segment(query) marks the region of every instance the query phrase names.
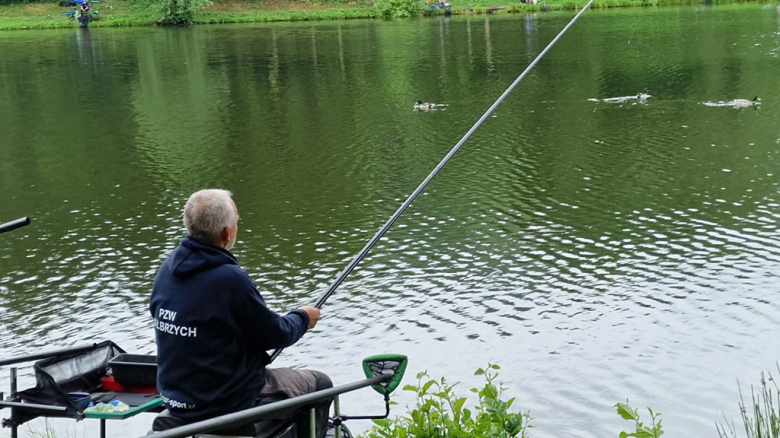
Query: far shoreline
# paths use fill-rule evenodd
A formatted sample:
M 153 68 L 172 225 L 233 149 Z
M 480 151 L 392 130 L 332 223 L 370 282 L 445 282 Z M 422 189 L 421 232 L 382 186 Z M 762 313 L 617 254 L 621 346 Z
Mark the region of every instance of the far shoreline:
M 379 15 L 375 7 L 366 5 L 335 3 L 312 3 L 289 2 L 276 8 L 270 7 L 252 8 L 252 3 L 242 3 L 232 0 L 225 3 L 219 3 L 195 14 L 193 25 L 211 24 L 252 23 L 365 19 L 376 19 Z M 31 30 L 77 28 L 75 20 L 66 18 L 65 13 L 71 9 L 60 7 L 56 3 L 0 5 L 0 30 Z M 506 4 L 507 0 L 462 0 L 452 0 L 452 15 L 493 15 L 547 11 L 580 10 L 588 0 L 556 0 L 540 1 L 536 4 L 519 2 Z M 102 1 L 93 5 L 98 12 L 98 18 L 89 24 L 91 28 L 157 26 L 156 15 L 148 4 L 141 5 L 131 0 Z M 591 9 L 700 5 L 721 5 L 752 3 L 769 3 L 765 0 L 728 1 L 685 0 L 596 0 Z M 419 16 L 444 16 L 443 10 L 420 9 Z

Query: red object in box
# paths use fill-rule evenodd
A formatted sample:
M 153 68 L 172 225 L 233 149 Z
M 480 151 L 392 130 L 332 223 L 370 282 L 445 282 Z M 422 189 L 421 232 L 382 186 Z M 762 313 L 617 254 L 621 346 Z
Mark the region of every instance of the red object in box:
M 103 390 L 108 391 L 119 392 L 134 393 L 149 394 L 158 393 L 156 386 L 146 386 L 124 385 L 116 382 L 113 376 L 109 376 L 102 379 L 101 381 Z

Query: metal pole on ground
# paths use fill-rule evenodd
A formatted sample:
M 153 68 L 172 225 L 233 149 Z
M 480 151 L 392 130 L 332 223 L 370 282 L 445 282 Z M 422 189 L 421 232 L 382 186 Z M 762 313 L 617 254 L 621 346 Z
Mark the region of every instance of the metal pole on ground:
M 13 366 L 10 370 L 11 387 L 10 388 L 10 398 L 13 399 L 16 397 L 17 391 L 17 368 Z M 11 416 L 10 421 L 12 422 L 11 429 L 11 438 L 18 438 L 18 426 L 15 421 L 14 409 L 12 406 L 11 411 Z
M 311 408 L 309 412 L 310 412 L 309 419 L 310 437 L 308 438 L 316 438 L 317 434 L 316 427 L 316 417 L 315 408 Z
M 334 399 L 334 417 L 339 419 L 340 415 L 340 399 L 337 395 Z M 335 425 L 335 437 L 333 438 L 342 438 L 342 429 L 340 421 L 339 423 Z

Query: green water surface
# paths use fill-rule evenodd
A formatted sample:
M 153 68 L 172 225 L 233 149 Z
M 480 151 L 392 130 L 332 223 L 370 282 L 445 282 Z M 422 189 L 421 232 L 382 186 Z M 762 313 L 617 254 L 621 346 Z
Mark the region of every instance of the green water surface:
M 780 138 L 780 17 L 774 4 L 588 11 L 467 144 L 325 306 L 321 325 L 281 358 L 278 365 L 305 365 L 326 371 L 341 383 L 360 378 L 359 358 L 384 351 L 409 354 L 411 370 L 463 381 L 463 392 L 480 381 L 471 372 L 489 361 L 502 364 L 502 379 L 536 419 L 533 437 L 615 437 L 624 425 L 611 406 L 622 399 L 663 412 L 666 430 L 677 436 L 716 436 L 712 422 L 738 416 L 736 379 L 749 384 L 778 360 L 778 241 Z M 31 215 L 33 225 L 0 236 L 0 357 L 111 338 L 129 352 L 154 353 L 153 327 L 146 305 L 156 269 L 184 234 L 180 212 L 188 195 L 199 188 L 221 187 L 233 190 L 241 218 L 236 255 L 278 311 L 312 302 L 413 189 L 570 18 L 574 12 L 424 19 L 152 28 L 0 32 L 0 222 Z M 704 104 L 761 96 L 759 108 L 735 109 Z M 122 437 L 144 435 L 152 419 L 141 416 L 117 433 Z M 382 403 L 368 392 L 343 401 L 348 411 Z M 600 99 L 633 95 L 646 88 L 651 97 L 645 102 L 608 103 Z M 411 107 L 416 99 L 447 104 L 441 111 L 415 112 Z

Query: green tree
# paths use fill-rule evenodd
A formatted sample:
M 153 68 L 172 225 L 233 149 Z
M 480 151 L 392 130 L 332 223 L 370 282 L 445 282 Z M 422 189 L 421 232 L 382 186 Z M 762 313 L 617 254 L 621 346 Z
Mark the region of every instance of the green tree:
M 211 0 L 160 0 L 160 17 L 158 20 L 158 24 L 173 25 L 189 24 L 193 22 L 194 13 L 201 8 L 212 4 Z

